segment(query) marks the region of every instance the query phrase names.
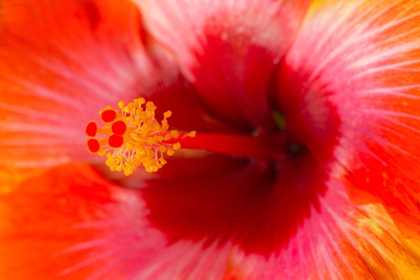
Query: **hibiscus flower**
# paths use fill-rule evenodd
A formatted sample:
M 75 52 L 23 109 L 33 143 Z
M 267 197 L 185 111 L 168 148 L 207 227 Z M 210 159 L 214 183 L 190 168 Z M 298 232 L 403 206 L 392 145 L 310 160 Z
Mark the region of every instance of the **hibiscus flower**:
M 420 254 L 419 160 L 420 94 L 420 4 L 415 0 L 315 0 L 233 0 L 152 0 L 121 1 L 79 0 L 2 0 L 0 9 L 0 279 L 370 279 L 418 279 Z M 142 115 L 124 107 L 131 102 L 137 106 L 147 101 L 153 114 L 143 123 L 161 121 L 160 142 L 170 132 L 164 149 L 154 142 L 149 143 L 162 160 L 137 162 L 125 175 L 116 165 L 117 157 L 126 154 L 99 151 L 106 146 L 130 149 L 125 133 L 127 129 L 141 129 L 140 122 L 130 121 Z M 95 125 L 122 119 L 112 141 L 109 127 L 99 131 Z M 104 108 L 111 109 L 111 118 L 103 117 Z M 98 132 L 105 140 L 95 140 Z

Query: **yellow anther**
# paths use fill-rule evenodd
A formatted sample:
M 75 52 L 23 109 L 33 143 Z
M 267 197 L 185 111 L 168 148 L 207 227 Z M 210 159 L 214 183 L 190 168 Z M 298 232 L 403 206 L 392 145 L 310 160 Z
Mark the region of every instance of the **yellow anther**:
M 173 156 L 175 152 L 175 150 L 171 148 L 170 147 L 167 151 L 167 155 L 169 156 Z
M 195 137 L 196 135 L 196 131 L 192 131 L 188 133 L 188 136 L 191 137 Z
M 158 142 L 162 142 L 164 138 L 165 137 L 159 136 L 154 136 L 154 140 L 156 140 Z
M 169 127 L 168 122 L 165 118 L 164 120 L 162 120 L 161 124 L 163 132 L 164 131 L 166 131 Z
M 171 131 L 171 136 L 176 139 L 180 136 L 179 135 L 178 131 L 174 130 Z
M 157 108 L 153 102 L 148 102 L 143 98 L 138 98 L 127 104 L 123 100 L 118 103 L 119 111 L 109 106 L 99 112 L 104 125 L 96 131 L 98 135 L 91 139 L 90 152 L 96 153 L 101 156 L 106 156 L 105 164 L 113 171 L 124 172 L 125 175 L 131 175 L 139 166 L 143 166 L 147 172 L 155 172 L 164 166 L 167 162 L 163 157 L 165 153 L 169 156 L 173 156 L 176 150 L 181 149 L 181 143 L 172 141 L 180 137 L 180 133 L 175 130 L 169 130 L 168 118 L 172 117 L 172 111 L 165 111 L 163 120 L 159 123 L 155 117 L 155 112 Z M 187 135 L 192 137 L 192 131 Z M 182 137 L 187 137 L 184 133 Z M 99 150 L 95 149 L 99 146 Z
M 166 118 L 170 118 L 172 116 L 172 112 L 170 111 L 168 111 L 164 113 L 164 117 Z

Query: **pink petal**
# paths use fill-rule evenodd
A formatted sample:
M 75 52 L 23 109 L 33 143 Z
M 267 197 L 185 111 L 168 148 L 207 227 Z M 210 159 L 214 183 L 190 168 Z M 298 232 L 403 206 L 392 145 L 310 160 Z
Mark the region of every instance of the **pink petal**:
M 359 202 L 376 202 L 381 201 L 395 222 L 406 235 L 420 233 L 419 183 L 420 157 L 418 146 L 420 119 L 418 113 L 420 106 L 419 98 L 420 78 L 418 72 L 420 65 L 418 29 L 420 22 L 420 6 L 417 1 L 380 1 L 358 0 L 348 5 L 348 1 L 322 1 L 312 7 L 295 41 L 282 64 L 280 73 L 288 73 L 282 82 L 289 89 L 278 94 L 284 98 L 317 104 L 312 112 L 291 110 L 295 115 L 292 120 L 299 119 L 303 122 L 293 128 L 309 139 L 315 139 L 312 150 L 322 151 L 326 146 L 333 147 L 330 143 L 338 143 L 333 150 L 331 159 L 335 177 L 345 182 L 353 195 L 369 194 L 364 197 L 356 197 Z M 318 127 L 317 132 L 324 132 L 317 135 L 315 131 L 309 131 L 311 127 Z M 301 98 L 302 86 L 307 94 L 303 94 L 307 100 Z M 295 84 L 294 89 L 286 85 Z

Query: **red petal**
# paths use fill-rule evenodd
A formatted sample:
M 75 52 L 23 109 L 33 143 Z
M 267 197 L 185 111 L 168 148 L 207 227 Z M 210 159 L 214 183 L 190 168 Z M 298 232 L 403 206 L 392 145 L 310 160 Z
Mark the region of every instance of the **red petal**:
M 267 258 L 282 251 L 295 234 L 299 226 L 310 216 L 311 208 L 319 210 L 318 198 L 326 191 L 326 174 L 311 157 L 307 155 L 293 161 L 282 162 L 278 165 L 269 164 L 262 161 L 248 164 L 240 168 L 236 168 L 228 172 L 211 176 L 203 174 L 201 178 L 176 178 L 170 179 L 163 177 L 157 180 L 150 180 L 145 183 L 148 187 L 142 193 L 150 213 L 148 217 L 154 226 L 162 230 L 173 244 L 185 239 L 197 242 L 205 239 L 204 248 L 216 243 L 222 246 L 230 242 L 237 244 L 238 248 L 248 254 L 258 254 Z M 165 169 L 170 170 L 173 163 L 169 163 Z M 195 165 L 191 162 L 190 167 Z
M 287 247 L 268 258 L 241 250 L 244 240 L 253 240 L 255 246 L 269 241 L 261 238 L 260 229 L 265 236 L 273 227 L 282 233 L 286 225 L 278 222 L 255 228 L 256 224 L 279 215 L 287 216 L 294 212 L 265 211 L 252 206 L 264 201 L 262 194 L 270 189 L 249 189 L 253 182 L 246 183 L 246 178 L 258 181 L 258 177 L 251 178 L 261 171 L 246 173 L 242 193 L 220 188 L 218 193 L 206 191 L 206 181 L 196 180 L 197 184 L 189 184 L 177 189 L 163 181 L 154 183 L 154 187 L 143 192 L 114 187 L 85 164 L 59 166 L 31 179 L 9 194 L 0 193 L 0 238 L 2 242 L 0 249 L 0 277 L 11 280 L 30 279 L 34 274 L 39 279 L 70 279 L 105 278 L 124 279 L 130 277 L 141 279 L 163 279 L 196 277 L 200 279 L 224 279 L 223 276 L 250 279 L 298 279 L 354 278 L 379 276 L 383 279 L 390 275 L 409 276 L 415 273 L 412 264 L 420 247 L 416 243 L 404 241 L 384 211 L 378 206 L 362 207 L 353 206 L 347 197 L 343 186 L 337 180 L 329 183 L 330 190 L 320 197 L 319 210 L 310 209 L 310 215 L 299 227 L 295 234 L 289 238 Z M 155 223 L 176 219 L 171 222 L 179 234 L 178 242 L 168 242 L 164 234 L 150 226 L 145 215 Z M 229 229 L 233 225 L 221 223 L 241 212 L 248 215 L 236 217 L 250 224 L 231 235 L 221 235 L 210 245 L 213 234 Z M 184 200 L 186 208 L 177 207 L 175 212 L 156 212 L 157 207 L 170 209 L 182 196 L 190 196 L 193 200 Z M 151 206 L 151 197 L 168 204 L 146 208 L 141 197 L 145 198 Z M 202 197 L 196 193 L 207 193 L 214 204 L 202 205 Z M 276 206 L 283 207 L 295 203 L 286 196 Z M 201 232 L 205 233 L 205 239 L 192 242 L 190 237 Z M 197 219 L 188 222 L 178 215 L 182 212 Z M 211 221 L 224 227 L 211 227 L 203 222 Z M 244 203 L 242 209 L 236 208 L 238 200 Z M 217 212 L 219 220 L 209 220 Z M 251 200 L 243 200 L 246 191 Z M 233 211 L 224 211 L 226 206 Z M 237 218 L 231 222 L 237 224 Z M 270 245 L 276 247 L 278 242 Z M 224 199 L 230 197 L 230 201 Z
M 357 207 L 350 202 L 341 183 L 333 180 L 329 182 L 329 191 L 319 198 L 318 211 L 311 207 L 307 217 L 288 240 L 288 245 L 276 253 L 272 252 L 268 259 L 263 255 L 248 252 L 241 249 L 248 239 L 254 247 L 264 244 L 273 249 L 279 245 L 276 233 L 283 235 L 287 225 L 272 219 L 280 216 L 292 218 L 297 200 L 287 194 L 291 189 L 285 189 L 285 197 L 277 193 L 274 199 L 266 196 L 270 191 L 264 183 L 269 177 L 264 176 L 264 165 L 246 172 L 244 178 L 237 176 L 235 182 L 244 184 L 228 186 L 229 180 L 221 180 L 222 185 L 207 189 L 208 179 L 188 178 L 183 185 L 174 186 L 164 181 L 155 181 L 150 189 L 136 191 L 117 187 L 106 181 L 84 163 L 56 167 L 27 181 L 10 193 L 0 193 L 0 238 L 2 242 L 0 249 L 0 278 L 13 280 L 30 279 L 34 274 L 39 279 L 80 279 L 109 277 L 115 279 L 135 278 L 140 279 L 168 279 L 172 278 L 225 279 L 224 276 L 248 279 L 298 279 L 355 278 L 377 276 L 384 280 L 388 275 L 410 276 L 416 273 L 412 266 L 420 248 L 416 243 L 405 241 L 399 234 L 385 212 L 378 206 Z M 152 220 L 154 224 L 170 223 L 174 229 L 170 232 L 162 232 L 151 226 L 147 219 Z M 243 222 L 243 227 L 229 233 L 229 229 Z M 204 239 L 190 238 L 202 232 Z M 273 244 L 262 236 L 274 236 Z M 161 209 L 170 210 L 175 204 L 180 204 L 172 211 L 155 211 Z M 226 174 L 218 173 L 213 176 L 228 178 Z M 223 232 L 227 235 L 220 235 L 211 243 L 216 234 Z M 214 203 L 202 205 L 203 199 Z M 178 233 L 177 242 L 167 242 L 174 241 L 174 233 Z M 273 204 L 266 205 L 262 202 L 272 200 Z M 153 200 L 167 204 L 154 205 Z M 231 192 L 237 187 L 243 187 L 240 191 Z M 184 217 L 197 217 L 188 221 Z M 243 203 L 242 208 L 237 208 L 239 202 Z M 224 227 L 210 227 L 220 224 Z M 263 181 L 257 180 L 261 174 Z M 146 198 L 148 208 L 142 198 Z
M 269 89 L 268 83 L 276 62 L 284 53 L 296 31 L 310 1 L 243 1 L 196 1 L 188 4 L 181 1 L 174 1 L 169 4 L 164 1 L 138 1 L 141 8 L 144 12 L 145 24 L 150 32 L 160 41 L 173 50 L 179 58 L 184 73 L 197 88 L 200 97 L 213 114 L 223 121 L 246 130 L 253 130 L 254 128 L 269 129 L 274 127 L 266 94 Z
M 171 110 L 173 113 L 169 120 L 170 129 L 175 129 L 187 131 L 194 130 L 200 132 L 227 133 L 237 132 L 241 129 L 216 119 L 214 115 L 200 99 L 198 96 L 197 92 L 185 78 L 180 75 L 174 83 L 167 84 L 163 87 L 155 88 L 148 93 L 149 99 L 153 101 L 156 104 L 157 108 L 156 112 L 157 116 L 162 116 L 167 110 Z M 164 69 L 169 65 L 163 65 Z

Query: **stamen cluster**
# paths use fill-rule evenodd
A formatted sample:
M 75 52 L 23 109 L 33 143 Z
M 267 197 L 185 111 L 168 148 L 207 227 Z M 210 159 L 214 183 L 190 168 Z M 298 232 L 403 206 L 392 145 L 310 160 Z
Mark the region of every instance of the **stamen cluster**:
M 89 152 L 107 157 L 106 164 L 113 171 L 123 171 L 126 176 L 131 175 L 137 167 L 141 165 L 145 168 L 147 172 L 156 172 L 168 162 L 164 158 L 164 154 L 170 156 L 174 155 L 175 151 L 181 148 L 180 143 L 173 140 L 179 138 L 180 134 L 175 130 L 169 130 L 168 119 L 172 115 L 172 111 L 165 111 L 163 120 L 159 123 L 155 117 L 155 111 L 157 108 L 153 102 L 146 102 L 144 98 L 138 98 L 126 105 L 122 100 L 118 105 L 121 111 L 114 109 L 109 106 L 99 112 L 103 124 L 102 128 L 98 128 L 96 122 L 92 121 L 87 124 L 85 132 L 88 137 L 87 146 Z M 188 136 L 194 137 L 195 132 L 190 132 Z

